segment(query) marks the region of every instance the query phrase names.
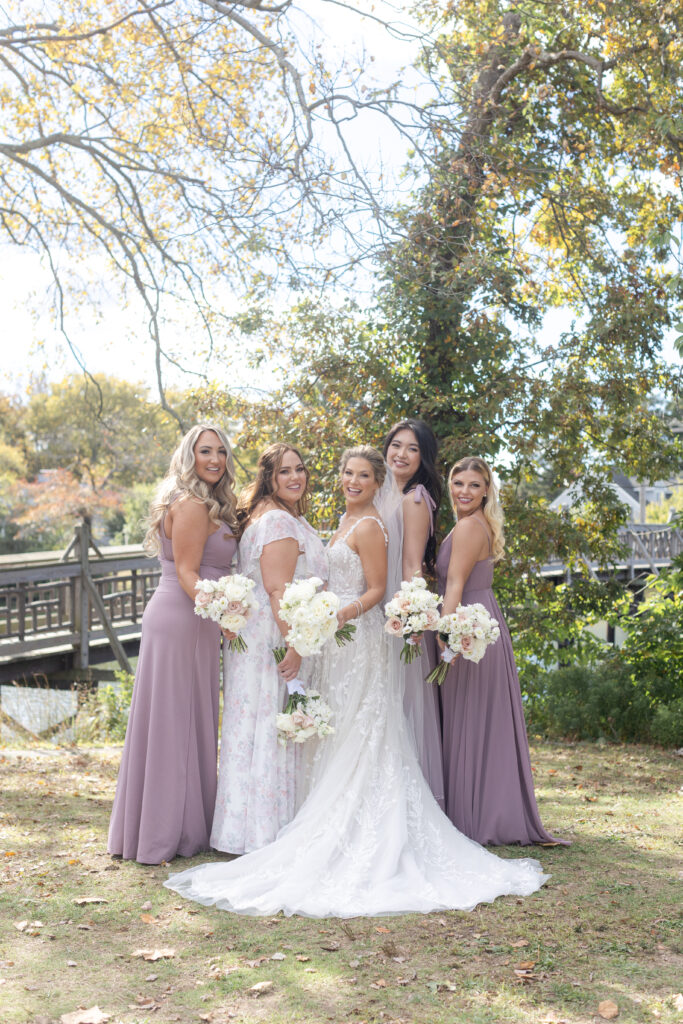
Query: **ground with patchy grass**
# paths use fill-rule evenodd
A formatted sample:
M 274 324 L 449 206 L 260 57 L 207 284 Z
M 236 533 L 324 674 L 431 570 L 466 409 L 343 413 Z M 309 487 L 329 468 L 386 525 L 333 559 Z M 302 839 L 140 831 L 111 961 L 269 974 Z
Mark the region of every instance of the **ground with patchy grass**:
M 1 749 L 0 859 L 2 866 L 0 957 L 0 1021 L 4 1024 L 47 1024 L 84 1007 L 80 1020 L 130 1024 L 150 1022 L 368 1022 L 426 1024 L 522 1022 L 580 1024 L 610 1018 L 617 1006 L 619 1022 L 673 1022 L 683 1015 L 683 956 L 679 947 L 682 864 L 680 789 L 683 781 L 683 760 L 671 753 L 640 747 L 536 743 L 532 752 L 539 803 L 546 827 L 573 840 L 571 848 L 538 849 L 537 855 L 553 878 L 541 891 L 528 899 L 505 898 L 472 911 L 371 919 L 317 921 L 294 918 L 246 919 L 189 903 L 161 887 L 169 869 L 110 860 L 104 845 L 121 749 L 20 747 Z M 175 871 L 208 858 L 174 862 Z M 506 847 L 503 856 L 518 856 L 520 850 Z

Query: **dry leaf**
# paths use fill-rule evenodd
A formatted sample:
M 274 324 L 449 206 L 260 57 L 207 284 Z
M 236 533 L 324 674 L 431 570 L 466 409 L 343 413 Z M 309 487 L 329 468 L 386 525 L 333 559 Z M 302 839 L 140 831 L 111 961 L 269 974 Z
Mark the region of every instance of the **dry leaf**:
M 286 959 L 286 955 L 285 954 L 280 952 L 275 952 L 270 958 L 270 960 L 277 961 L 281 961 Z
M 310 959 L 310 957 L 306 955 L 297 954 L 299 955 L 296 955 L 296 960 L 300 962 L 308 962 Z
M 140 949 L 133 951 L 130 955 L 134 958 L 141 958 L 147 961 L 155 961 L 164 958 L 171 958 L 175 956 L 175 948 L 164 948 L 162 949 L 156 949 L 152 950 L 148 949 Z
M 159 975 L 155 974 L 149 974 L 144 980 L 147 982 L 153 982 L 157 980 Z
M 81 897 L 73 900 L 74 903 L 79 906 L 89 904 L 104 904 L 109 903 L 107 899 L 99 897 Z
M 510 943 L 511 948 L 518 948 L 525 947 L 529 945 L 529 941 L 525 939 L 521 939 L 514 942 Z
M 140 915 L 140 920 L 144 923 L 150 924 L 155 922 L 154 916 L 148 913 L 144 913 Z
M 129 1004 L 129 1009 L 155 1009 L 159 1008 L 161 1004 L 157 1002 L 155 998 L 151 996 L 147 996 L 137 995 L 135 1004 Z
M 337 941 L 333 941 L 322 945 L 321 948 L 326 951 L 339 951 L 341 943 Z
M 269 959 L 267 956 L 260 956 L 254 960 L 246 961 L 246 965 L 251 968 L 257 968 L 261 966 L 265 962 Z
M 255 997 L 258 997 L 272 990 L 273 986 L 273 981 L 263 981 L 254 985 L 248 990 L 249 994 Z
M 29 924 L 28 920 L 17 921 L 13 922 L 14 927 L 21 932 L 25 931 Z
M 70 1013 L 64 1014 L 60 1017 L 61 1024 L 103 1024 L 110 1019 L 110 1015 L 100 1010 L 97 1005 L 88 1009 L 79 1009 Z
M 532 970 L 536 965 L 536 961 L 524 961 L 516 965 L 516 969 L 521 970 Z
M 673 1005 L 679 1012 L 683 1012 L 683 994 L 677 993 L 672 997 Z
M 70 967 L 75 967 L 77 966 L 77 962 L 70 960 L 67 961 L 67 966 Z
M 145 912 L 150 911 L 152 910 L 152 906 L 151 901 L 147 900 L 141 905 L 140 909 Z M 181 909 L 178 907 L 174 907 L 174 909 Z
M 387 987 L 387 983 L 384 978 L 380 978 L 375 983 L 371 983 L 370 987 L 376 989 L 382 989 Z
M 598 1014 L 604 1019 L 613 1019 L 617 1017 L 619 1012 L 618 1005 L 611 999 L 600 1001 L 598 1008 Z
M 374 928 L 377 933 L 389 934 L 391 930 L 384 926 L 378 926 Z

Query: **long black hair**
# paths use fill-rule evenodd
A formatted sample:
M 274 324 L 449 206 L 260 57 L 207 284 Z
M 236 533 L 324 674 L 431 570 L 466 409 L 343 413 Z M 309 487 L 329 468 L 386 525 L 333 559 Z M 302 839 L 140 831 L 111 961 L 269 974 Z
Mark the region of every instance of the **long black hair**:
M 443 483 L 436 464 L 438 452 L 438 442 L 434 433 L 427 423 L 419 419 L 407 418 L 393 425 L 385 438 L 382 452 L 386 458 L 392 440 L 399 431 L 406 429 L 412 431 L 416 438 L 420 453 L 420 464 L 414 474 L 406 483 L 402 493 L 407 493 L 420 483 L 425 487 L 435 504 L 434 519 L 436 520 L 443 493 Z M 431 532 L 425 551 L 424 562 L 429 573 L 435 572 L 436 541 L 435 532 Z

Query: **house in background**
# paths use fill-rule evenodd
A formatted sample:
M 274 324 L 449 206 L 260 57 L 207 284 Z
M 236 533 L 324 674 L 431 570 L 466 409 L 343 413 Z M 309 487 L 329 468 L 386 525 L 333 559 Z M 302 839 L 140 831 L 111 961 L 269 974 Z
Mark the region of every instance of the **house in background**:
M 614 473 L 609 486 L 618 498 L 629 510 L 629 522 L 643 525 L 646 521 L 646 507 L 651 504 L 658 504 L 672 496 L 677 485 L 677 481 L 658 481 L 654 482 L 640 481 L 620 473 Z M 575 481 L 562 491 L 550 504 L 550 509 L 558 511 L 580 504 L 583 498 L 580 485 Z

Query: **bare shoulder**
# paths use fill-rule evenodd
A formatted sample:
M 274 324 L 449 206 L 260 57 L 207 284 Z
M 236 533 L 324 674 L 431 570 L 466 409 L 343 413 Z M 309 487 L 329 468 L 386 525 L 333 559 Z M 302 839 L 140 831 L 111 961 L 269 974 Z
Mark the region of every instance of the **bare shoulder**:
M 380 517 L 369 516 L 360 521 L 354 533 L 357 538 L 359 543 L 376 543 L 381 539 L 384 544 L 386 535 L 384 525 Z
M 429 508 L 424 500 L 416 501 L 414 497 L 414 493 L 412 491 L 402 497 L 402 508 L 404 523 L 409 524 L 423 524 L 429 522 L 430 518 L 430 512 Z
M 204 501 L 192 495 L 182 495 L 171 507 L 171 515 L 174 522 L 190 526 L 208 524 L 209 518 L 209 514 L 208 507 Z
M 488 531 L 484 524 L 476 520 L 472 517 L 462 517 L 456 524 L 453 530 L 453 546 L 465 546 L 469 548 L 479 548 L 488 538 Z

